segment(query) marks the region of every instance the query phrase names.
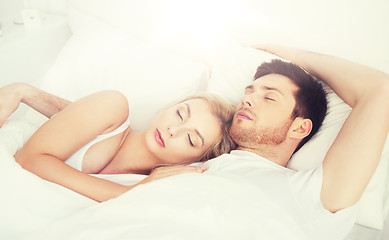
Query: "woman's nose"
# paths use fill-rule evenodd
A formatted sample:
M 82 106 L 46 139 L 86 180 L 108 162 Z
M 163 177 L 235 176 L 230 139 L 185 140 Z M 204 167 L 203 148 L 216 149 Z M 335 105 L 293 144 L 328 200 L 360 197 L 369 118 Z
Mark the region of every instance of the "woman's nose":
M 178 133 L 179 129 L 179 128 L 175 126 L 170 126 L 172 127 L 168 127 L 168 133 L 170 137 L 174 136 Z

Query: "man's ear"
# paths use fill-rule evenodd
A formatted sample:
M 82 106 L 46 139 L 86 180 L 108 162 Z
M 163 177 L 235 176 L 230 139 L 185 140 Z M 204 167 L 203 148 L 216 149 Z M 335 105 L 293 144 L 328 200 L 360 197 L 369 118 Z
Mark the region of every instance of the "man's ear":
M 298 139 L 302 139 L 309 135 L 312 129 L 313 125 L 312 121 L 310 119 L 306 119 L 299 117 L 297 117 L 293 122 L 288 133 L 290 138 Z

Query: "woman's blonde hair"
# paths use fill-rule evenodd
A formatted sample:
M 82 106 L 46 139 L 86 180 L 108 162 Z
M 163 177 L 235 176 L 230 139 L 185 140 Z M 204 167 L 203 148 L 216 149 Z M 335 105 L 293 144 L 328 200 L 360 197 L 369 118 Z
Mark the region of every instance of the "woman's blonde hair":
M 232 122 L 235 111 L 235 105 L 229 103 L 222 98 L 214 94 L 208 93 L 203 93 L 201 94 L 193 95 L 186 98 L 180 101 L 179 103 L 194 99 L 200 99 L 206 102 L 208 105 L 212 114 L 219 120 L 221 133 L 219 137 L 211 148 L 206 151 L 197 161 L 205 161 L 210 159 L 221 155 L 225 153 L 229 153 L 231 150 L 235 149 L 236 145 L 230 136 L 228 131 L 230 126 Z

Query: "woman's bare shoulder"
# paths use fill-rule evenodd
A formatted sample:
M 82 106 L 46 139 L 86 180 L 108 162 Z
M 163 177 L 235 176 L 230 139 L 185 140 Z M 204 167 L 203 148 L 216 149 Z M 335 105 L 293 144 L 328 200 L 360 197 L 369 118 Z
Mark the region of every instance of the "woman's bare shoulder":
M 109 90 L 92 94 L 82 98 L 70 104 L 64 109 L 53 117 L 39 128 L 27 142 L 21 150 L 33 150 L 25 152 L 45 153 L 49 154 L 63 160 L 68 158 L 70 155 L 100 134 L 110 132 L 122 125 L 128 119 L 128 105 L 126 97 L 118 92 Z
M 91 108 L 94 112 L 107 121 L 110 121 L 113 125 L 109 127 L 102 133 L 110 132 L 120 126 L 128 119 L 129 113 L 129 108 L 128 101 L 125 95 L 118 91 L 114 90 L 105 90 L 88 96 L 84 103 L 86 108 Z

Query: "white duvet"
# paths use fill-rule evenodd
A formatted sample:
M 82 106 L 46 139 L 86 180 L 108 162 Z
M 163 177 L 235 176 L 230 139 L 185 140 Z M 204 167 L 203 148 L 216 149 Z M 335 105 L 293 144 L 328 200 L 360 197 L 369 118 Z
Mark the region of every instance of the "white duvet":
M 1 196 L 0 210 L 1 214 L 0 231 L 0 239 L 160 239 L 291 239 L 292 234 L 299 240 L 303 239 L 298 227 L 293 225 L 274 204 L 270 199 L 248 181 L 224 173 L 202 174 L 182 174 L 151 183 L 142 185 L 126 193 L 115 199 L 102 203 L 98 203 L 60 186 L 43 180 L 21 168 L 14 160 L 13 155 L 16 151 L 35 130 L 36 126 L 24 121 L 8 121 L 4 127 L 0 129 Z M 117 181 L 129 184 L 142 180 L 143 175 L 125 175 L 105 176 Z M 267 216 L 278 215 L 289 226 L 284 226 L 279 222 L 262 217 Z
M 41 179 L 35 175 L 23 169 L 15 162 L 13 155 L 39 126 L 23 120 L 9 120 L 0 130 L 0 187 L 1 191 L 0 204 L 0 239 L 99 239 L 268 239 L 288 239 L 304 240 L 303 234 L 298 226 L 283 212 L 269 198 L 250 182 L 234 175 L 218 172 L 199 174 L 182 174 L 139 186 L 115 199 L 100 204 L 58 185 Z M 95 175 L 124 184 L 133 184 L 143 179 L 145 175 L 127 174 L 119 175 Z M 269 217 L 263 216 L 277 216 L 277 218 Z

